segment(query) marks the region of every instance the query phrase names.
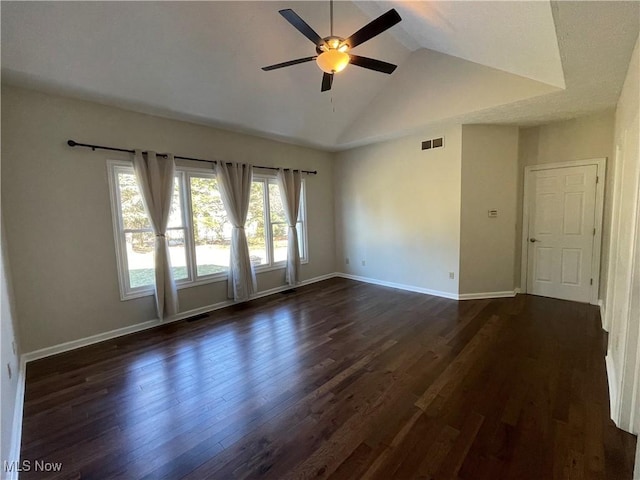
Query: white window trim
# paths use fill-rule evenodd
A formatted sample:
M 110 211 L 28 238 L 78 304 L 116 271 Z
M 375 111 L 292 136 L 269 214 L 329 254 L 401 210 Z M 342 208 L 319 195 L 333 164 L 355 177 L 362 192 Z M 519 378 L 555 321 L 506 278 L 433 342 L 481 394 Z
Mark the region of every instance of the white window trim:
M 304 257 L 301 256 L 300 263 L 303 264 L 309 264 L 309 244 L 307 230 L 307 213 L 306 209 L 307 199 L 306 182 L 304 178 L 301 180 L 302 184 L 302 194 L 300 200 L 300 210 L 299 214 L 302 220 L 302 224 L 304 249 Z
M 127 274 L 126 259 L 123 253 L 122 245 L 126 243 L 124 230 L 120 210 L 120 192 L 116 180 L 119 167 L 132 168 L 131 162 L 107 160 L 107 168 L 108 180 L 110 193 L 114 242 L 117 263 L 118 281 L 121 300 L 126 300 L 150 295 L 148 289 L 133 289 L 129 288 L 129 279 Z
M 228 272 L 222 272 L 201 276 L 197 276 L 197 266 L 195 261 L 196 255 L 195 244 L 193 241 L 193 232 L 191 231 L 193 227 L 191 220 L 187 221 L 187 213 L 191 214 L 193 212 L 191 200 L 190 189 L 186 187 L 190 183 L 189 181 L 192 176 L 207 178 L 215 178 L 215 174 L 212 169 L 199 169 L 191 167 L 178 167 L 178 171 L 184 172 L 183 189 L 182 189 L 185 207 L 183 210 L 188 238 L 185 242 L 185 247 L 187 250 L 187 259 L 188 267 L 191 272 L 191 281 L 183 285 L 178 287 L 178 289 L 207 284 L 220 281 L 224 281 L 228 279 Z
M 268 185 L 271 182 L 277 185 L 276 175 L 258 174 L 254 173 L 253 180 L 266 180 L 265 201 L 265 228 L 266 233 L 267 247 L 270 258 L 273 259 L 274 253 L 271 251 L 273 247 L 273 243 L 271 225 L 270 219 L 267 212 L 270 212 Z M 301 264 L 305 264 L 309 263 L 306 211 L 306 190 L 305 179 L 302 179 L 302 190 L 305 194 L 301 198 L 301 203 L 299 211 L 299 216 L 301 220 L 303 228 L 303 236 L 305 257 L 301 257 Z M 275 262 L 270 264 L 257 266 L 255 268 L 256 273 L 269 271 L 286 268 L 286 260 Z M 281 223 L 286 224 L 286 222 Z
M 117 183 L 117 173 L 125 169 L 130 171 L 133 167 L 131 162 L 120 160 L 107 160 L 107 173 L 110 196 L 114 242 L 120 299 L 124 301 L 154 295 L 154 286 L 130 288 L 127 259 L 124 253 L 126 246 L 126 236 L 121 211 L 120 190 Z M 187 185 L 190 176 L 202 176 L 215 178 L 215 173 L 210 169 L 203 169 L 181 166 L 176 168 L 176 173 L 180 175 L 181 181 L 182 222 L 185 235 L 185 250 L 188 278 L 175 281 L 178 289 L 186 288 L 224 281 L 228 280 L 228 273 L 224 272 L 198 277 L 195 262 L 195 245 L 193 241 L 192 222 L 188 217 L 192 212 L 191 198 Z M 286 261 L 273 262 L 273 243 L 269 211 L 269 182 L 275 182 L 276 176 L 254 172 L 253 179 L 264 181 L 265 223 L 266 248 L 271 263 L 255 266 L 255 272 L 260 273 L 286 269 Z M 305 256 L 301 258 L 301 264 L 309 264 L 309 254 L 307 230 L 306 191 L 305 179 L 302 179 L 304 194 L 301 198 L 300 215 L 303 230 L 302 235 Z

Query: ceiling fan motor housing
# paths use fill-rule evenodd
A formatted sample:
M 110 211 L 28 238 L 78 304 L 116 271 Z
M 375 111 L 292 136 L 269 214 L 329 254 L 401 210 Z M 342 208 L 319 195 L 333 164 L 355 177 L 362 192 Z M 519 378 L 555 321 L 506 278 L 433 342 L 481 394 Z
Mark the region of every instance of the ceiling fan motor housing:
M 333 36 L 329 36 L 322 39 L 324 43 L 316 46 L 316 52 L 319 54 L 329 50 L 334 49 L 346 52 L 349 48 L 348 44 L 344 43 L 345 39 L 341 37 Z

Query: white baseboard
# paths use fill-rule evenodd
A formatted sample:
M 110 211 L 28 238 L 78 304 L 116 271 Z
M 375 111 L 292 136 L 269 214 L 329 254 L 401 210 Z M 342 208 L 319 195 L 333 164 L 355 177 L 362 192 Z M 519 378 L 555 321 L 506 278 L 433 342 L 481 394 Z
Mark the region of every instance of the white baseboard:
M 164 322 L 157 319 L 143 322 L 133 325 L 117 329 L 79 339 L 66 342 L 52 346 L 25 353 L 22 357 L 26 363 L 62 353 L 86 346 L 101 342 L 107 340 L 148 329 L 169 322 L 178 320 L 178 318 L 173 318 Z
M 421 287 L 395 283 L 361 276 L 344 273 L 336 273 L 335 276 L 367 283 L 383 286 L 394 288 L 402 290 L 425 294 L 456 300 L 458 300 L 458 295 L 454 293 L 432 290 Z
M 402 290 L 425 294 L 451 299 L 456 300 L 486 299 L 512 297 L 521 292 L 519 288 L 509 291 L 487 292 L 478 293 L 460 294 L 433 290 L 415 286 L 391 282 L 355 275 L 343 273 L 336 273 L 335 276 L 354 280 L 377 285 L 400 289 Z
M 7 480 L 17 480 L 19 474 L 16 467 L 19 465 L 23 415 L 25 391 L 26 373 L 26 363 L 23 356 L 21 356 L 18 372 L 16 396 L 15 400 L 11 436 L 11 445 L 8 459 L 1 459 L 7 461 L 7 464 L 14 466 L 10 472 L 4 472 L 4 461 L 1 467 L 3 469 L 2 473 L 7 476 L 2 476 Z
M 21 357 L 25 363 L 44 358 L 111 339 L 149 329 L 157 326 L 182 320 L 198 315 L 221 309 L 237 303 L 232 300 L 227 300 L 179 313 L 163 320 L 155 319 L 83 338 L 48 347 L 23 354 Z M 250 300 L 257 299 L 287 290 L 295 287 L 288 285 L 285 285 L 262 291 L 251 296 Z M 335 273 L 331 273 L 299 282 L 298 286 L 302 286 L 329 279 L 335 277 Z
M 636 479 L 640 479 L 640 441 L 638 441 L 636 446 L 635 465 L 634 470 L 634 474 L 633 478 Z
M 605 357 L 605 361 L 607 376 L 609 390 L 610 412 L 611 418 L 619 429 L 620 427 L 619 417 L 620 413 L 619 408 L 618 386 L 615 364 L 611 356 L 608 353 Z
M 26 363 L 62 353 L 111 339 L 149 329 L 161 325 L 181 320 L 227 307 L 237 303 L 231 300 L 224 301 L 183 312 L 163 320 L 155 319 L 83 338 L 67 342 L 26 353 L 21 356 L 22 361 Z M 415 286 L 390 282 L 351 274 L 335 272 L 302 281 L 297 286 L 302 286 L 337 277 L 383 286 L 456 300 L 482 299 L 512 297 L 519 293 L 519 289 L 512 291 L 475 293 L 469 294 L 459 294 L 434 290 Z M 251 296 L 251 300 L 264 297 L 290 289 L 291 285 L 284 285 L 278 287 L 262 291 Z
M 518 293 L 515 289 L 510 291 L 485 292 L 480 293 L 460 294 L 458 295 L 458 299 L 461 300 L 482 299 L 501 298 L 514 297 Z
M 608 332 L 608 325 L 606 325 L 605 307 L 604 300 L 600 299 L 599 299 L 597 303 L 599 307 L 600 311 L 601 323 L 601 328 L 606 331 Z

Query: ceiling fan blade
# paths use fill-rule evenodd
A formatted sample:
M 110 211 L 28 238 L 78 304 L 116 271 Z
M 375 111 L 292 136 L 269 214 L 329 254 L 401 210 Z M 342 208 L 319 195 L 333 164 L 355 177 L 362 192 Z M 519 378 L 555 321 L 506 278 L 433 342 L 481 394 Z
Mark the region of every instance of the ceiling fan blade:
M 317 46 L 325 45 L 325 41 L 300 17 L 291 9 L 283 9 L 278 12 L 293 26 L 301 33 L 310 40 Z
M 401 17 L 395 9 L 391 9 L 360 29 L 344 41 L 343 44 L 348 44 L 350 49 L 367 41 L 385 31 L 401 21 Z
M 333 80 L 333 74 L 325 73 L 323 75 L 322 83 L 321 92 L 327 91 L 331 89 Z
M 350 54 L 350 63 L 357 66 L 368 69 L 388 74 L 391 74 L 397 67 L 396 65 L 382 61 L 365 57 Z
M 307 57 L 288 61 L 264 67 L 262 67 L 262 70 L 269 71 L 298 64 L 308 62 L 316 59 L 318 56 L 313 56 L 311 57 Z

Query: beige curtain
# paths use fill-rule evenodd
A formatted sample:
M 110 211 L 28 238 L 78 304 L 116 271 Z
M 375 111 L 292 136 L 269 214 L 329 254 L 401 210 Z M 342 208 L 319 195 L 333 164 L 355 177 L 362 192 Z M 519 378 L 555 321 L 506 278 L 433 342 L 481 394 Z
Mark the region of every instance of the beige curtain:
M 161 320 L 166 316 L 175 315 L 178 311 L 178 302 L 177 291 L 171 267 L 169 249 L 166 234 L 173 194 L 175 173 L 174 156 L 170 154 L 158 157 L 155 152 L 150 151 L 144 156 L 141 150 L 135 150 L 133 165 L 145 208 L 155 236 L 155 297 L 158 316 Z
M 228 286 L 228 297 L 238 301 L 246 300 L 257 291 L 255 275 L 250 259 L 247 238 L 244 229 L 248 213 L 251 189 L 252 175 L 252 166 L 244 164 L 228 164 L 224 162 L 218 161 L 215 167 L 218 185 L 222 200 L 229 219 L 233 226 L 231 243 L 230 262 Z
M 295 285 L 299 282 L 300 266 L 300 258 L 297 229 L 296 226 L 299 212 L 301 188 L 301 174 L 299 170 L 279 169 L 277 176 L 281 199 L 289 228 L 288 233 L 287 263 L 286 272 L 286 280 L 289 285 Z

